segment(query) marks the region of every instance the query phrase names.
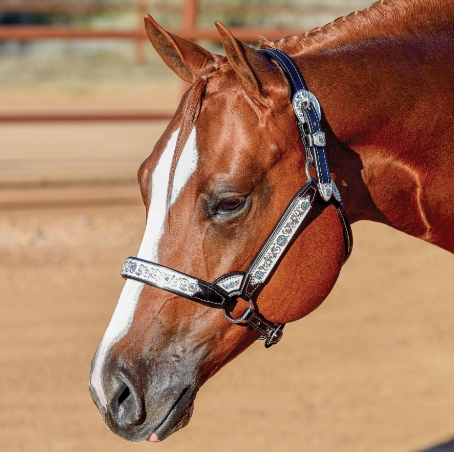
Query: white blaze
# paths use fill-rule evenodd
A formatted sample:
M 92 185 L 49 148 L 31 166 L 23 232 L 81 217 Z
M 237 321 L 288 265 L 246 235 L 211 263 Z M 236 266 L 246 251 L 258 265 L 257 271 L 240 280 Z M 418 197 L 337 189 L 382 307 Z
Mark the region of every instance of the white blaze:
M 171 136 L 152 174 L 151 200 L 149 208 L 145 233 L 137 257 L 158 263 L 158 245 L 164 231 L 165 220 L 167 215 L 167 195 L 170 171 L 179 131 L 177 129 Z M 91 379 L 91 383 L 97 393 L 100 402 L 105 408 L 107 403 L 102 382 L 102 375 L 103 367 L 107 354 L 111 347 L 127 333 L 130 327 L 141 292 L 143 288 L 143 283 L 127 279 L 110 322 L 96 353 Z M 195 126 L 189 136 L 178 162 L 175 172 L 170 204 L 172 205 L 197 167 L 198 155 L 196 144 Z

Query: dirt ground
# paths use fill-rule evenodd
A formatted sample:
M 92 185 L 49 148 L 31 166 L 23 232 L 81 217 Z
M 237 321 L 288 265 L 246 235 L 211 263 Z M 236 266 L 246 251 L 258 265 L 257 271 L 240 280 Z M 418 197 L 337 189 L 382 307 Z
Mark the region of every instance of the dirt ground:
M 41 203 L 32 207 L 18 203 L 19 197 L 33 204 L 34 197 L 26 190 L 16 191 L 16 201 L 2 207 L 0 218 L 0 345 L 2 396 L 0 400 L 0 450 L 9 452 L 90 451 L 126 452 L 152 449 L 164 452 L 218 451 L 369 451 L 419 451 L 454 438 L 454 374 L 453 255 L 380 225 L 365 222 L 354 225 L 355 249 L 333 292 L 320 308 L 305 319 L 287 326 L 283 342 L 268 351 L 258 342 L 218 374 L 202 388 L 196 401 L 195 413 L 189 426 L 159 445 L 126 443 L 106 430 L 88 393 L 87 385 L 90 362 L 113 311 L 123 282 L 118 273 L 124 257 L 137 251 L 144 225 L 144 212 L 135 184 L 121 187 L 66 188 L 63 196 L 80 202 L 69 202 L 70 208 L 62 208 L 58 202 L 62 189 L 46 188 L 32 190 Z

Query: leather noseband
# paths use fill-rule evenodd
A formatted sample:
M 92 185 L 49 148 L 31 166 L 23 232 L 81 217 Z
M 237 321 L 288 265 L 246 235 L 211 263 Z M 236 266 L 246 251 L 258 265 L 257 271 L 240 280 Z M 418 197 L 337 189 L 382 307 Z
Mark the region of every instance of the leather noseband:
M 246 272 L 236 272 L 225 274 L 212 283 L 197 278 L 153 262 L 134 257 L 128 257 L 123 265 L 121 274 L 124 278 L 131 279 L 165 290 L 210 307 L 222 309 L 226 319 L 233 323 L 248 325 L 260 332 L 267 348 L 279 342 L 282 337 L 284 324 L 275 324 L 265 319 L 257 310 L 255 301 L 259 293 L 270 279 L 291 245 L 308 224 L 309 214 L 316 201 L 333 204 L 337 210 L 342 227 L 345 247 L 344 263 L 351 254 L 353 242 L 351 229 L 337 188 L 330 175 L 326 152 L 326 140 L 320 125 L 321 114 L 319 102 L 313 93 L 308 91 L 301 73 L 293 60 L 284 52 L 274 49 L 260 50 L 276 61 L 282 69 L 292 88 L 292 102 L 306 153 L 306 171 L 308 180 L 293 198 L 266 241 L 257 254 Z M 249 306 L 238 319 L 229 316 L 228 308 L 239 299 L 243 299 L 249 302 Z M 311 177 L 309 171 L 310 164 L 315 167 L 317 181 Z

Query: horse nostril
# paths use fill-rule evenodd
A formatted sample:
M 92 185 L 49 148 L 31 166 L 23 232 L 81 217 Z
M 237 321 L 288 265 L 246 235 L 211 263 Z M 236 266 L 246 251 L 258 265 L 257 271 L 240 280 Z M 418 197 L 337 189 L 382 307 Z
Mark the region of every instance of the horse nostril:
M 119 406 L 131 395 L 130 390 L 128 386 L 126 386 L 126 387 L 123 392 L 122 392 L 118 398 L 118 406 Z
M 133 384 L 126 382 L 122 379 L 118 378 L 116 381 L 116 389 L 112 395 L 111 401 L 108 405 L 111 413 L 112 419 L 119 427 L 126 428 L 143 423 L 146 417 L 146 413 L 143 398 Z

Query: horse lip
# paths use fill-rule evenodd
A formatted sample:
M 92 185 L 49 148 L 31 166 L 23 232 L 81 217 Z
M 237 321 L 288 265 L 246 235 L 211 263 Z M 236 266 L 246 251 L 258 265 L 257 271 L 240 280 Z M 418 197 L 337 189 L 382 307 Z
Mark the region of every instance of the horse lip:
M 178 430 L 186 426 L 192 416 L 194 405 L 193 403 L 197 392 L 197 390 L 191 391 L 191 385 L 183 389 L 180 395 L 173 405 L 164 419 L 156 429 L 148 435 L 147 439 L 149 439 L 153 433 L 158 437 L 159 441 L 162 441 Z
M 193 410 L 193 403 L 198 391 L 198 385 L 194 382 L 184 387 L 180 394 L 160 423 L 156 425 L 151 418 L 147 414 L 145 420 L 141 425 L 132 426 L 132 428 L 125 428 L 115 423 L 109 410 L 100 403 L 98 395 L 95 389 L 89 380 L 89 391 L 93 401 L 101 415 L 107 428 L 112 432 L 126 440 L 136 442 L 144 441 L 149 439 L 154 432 L 161 442 L 173 433 L 187 425 L 191 417 Z M 152 413 L 153 409 L 145 407 L 148 413 Z M 148 400 L 153 400 L 153 396 Z

